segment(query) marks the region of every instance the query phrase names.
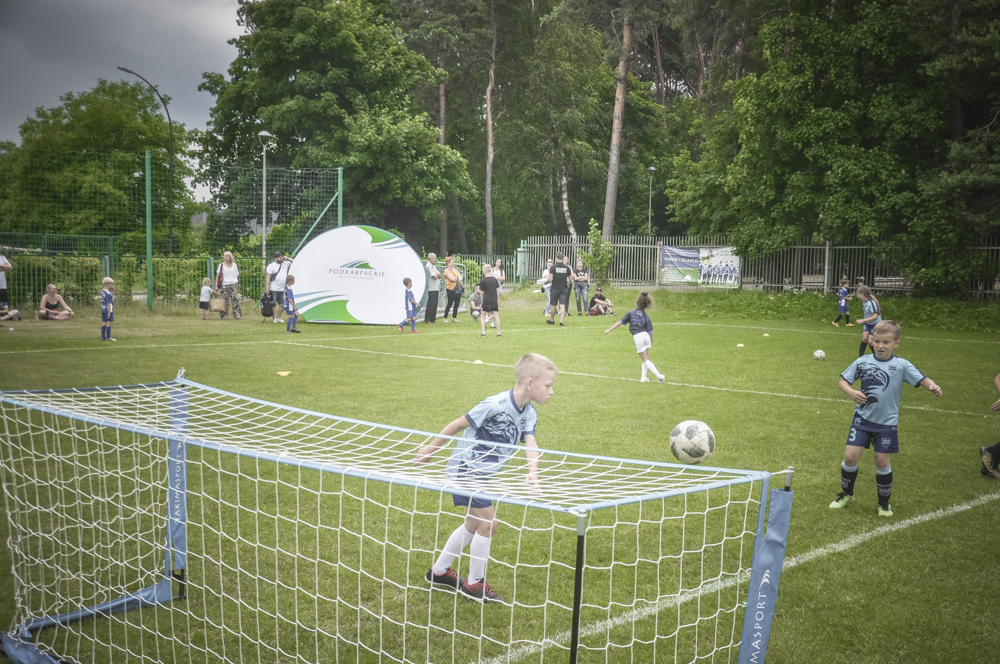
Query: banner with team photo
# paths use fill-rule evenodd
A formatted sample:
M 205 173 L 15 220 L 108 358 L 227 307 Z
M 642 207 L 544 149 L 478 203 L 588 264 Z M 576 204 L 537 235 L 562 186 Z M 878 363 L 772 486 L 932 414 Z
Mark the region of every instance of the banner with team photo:
M 379 228 L 358 225 L 341 227 L 325 232 L 308 243 L 296 256 L 289 273 L 297 279 L 293 289 L 298 308 L 304 320 L 309 322 L 395 325 L 404 318 L 404 278 L 411 278 L 414 298 L 422 304 L 426 297 L 428 277 L 422 260 L 407 243 L 394 234 Z
M 701 286 L 716 288 L 728 288 L 735 289 L 740 287 L 740 257 L 736 255 L 733 247 L 718 247 L 714 248 L 700 248 L 700 261 L 698 283 Z
M 740 284 L 740 258 L 734 252 L 734 247 L 722 247 L 708 248 L 663 246 L 662 255 L 660 285 L 683 285 L 719 288 L 738 288 Z

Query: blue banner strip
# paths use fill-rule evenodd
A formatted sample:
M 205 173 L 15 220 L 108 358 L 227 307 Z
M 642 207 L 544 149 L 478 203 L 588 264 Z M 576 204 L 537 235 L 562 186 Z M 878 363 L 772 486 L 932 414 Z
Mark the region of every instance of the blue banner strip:
M 781 573 L 786 549 L 793 497 L 793 491 L 780 489 L 772 489 L 769 498 L 769 508 L 766 533 L 754 552 L 748 591 L 746 610 L 738 660 L 738 664 L 763 664 L 772 627 Z

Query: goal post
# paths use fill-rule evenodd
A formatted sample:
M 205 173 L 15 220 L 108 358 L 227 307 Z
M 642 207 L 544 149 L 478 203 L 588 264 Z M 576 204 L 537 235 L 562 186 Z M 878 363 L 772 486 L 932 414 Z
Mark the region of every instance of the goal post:
M 525 457 L 517 454 L 483 487 L 449 475 L 444 452 L 418 468 L 412 463 L 417 451 L 437 434 L 350 419 L 249 398 L 179 377 L 169 382 L 104 388 L 0 392 L 0 473 L 10 534 L 15 619 L 2 644 L 14 664 L 121 661 L 436 662 L 744 661 L 740 649 L 753 638 L 762 661 L 757 589 L 750 573 L 762 565 L 775 588 L 781 562 L 768 538 L 785 545 L 772 494 L 767 537 L 764 528 L 771 474 L 542 450 L 539 459 L 540 490 L 525 482 Z M 499 525 L 486 567 L 487 578 L 505 603 L 484 605 L 448 589 L 431 588 L 424 575 L 466 514 L 453 504 L 452 494 L 493 500 Z M 464 576 L 470 559 L 467 548 L 453 566 Z

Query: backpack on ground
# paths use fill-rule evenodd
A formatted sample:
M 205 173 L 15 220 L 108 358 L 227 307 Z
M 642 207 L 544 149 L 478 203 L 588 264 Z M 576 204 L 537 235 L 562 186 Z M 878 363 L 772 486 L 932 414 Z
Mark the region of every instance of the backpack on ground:
M 265 319 L 269 318 L 273 318 L 274 313 L 273 302 L 273 298 L 270 292 L 265 292 L 260 299 L 260 308 L 262 315 Z

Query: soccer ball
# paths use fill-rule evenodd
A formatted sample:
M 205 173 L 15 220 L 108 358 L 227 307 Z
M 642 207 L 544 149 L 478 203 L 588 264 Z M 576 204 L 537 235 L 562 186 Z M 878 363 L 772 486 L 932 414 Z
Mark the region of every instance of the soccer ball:
M 715 450 L 715 435 L 705 422 L 693 420 L 688 420 L 677 425 L 670 434 L 670 448 L 672 453 L 680 462 L 696 464 L 708 459 Z
M 813 353 L 813 357 L 817 360 L 821 361 L 825 359 L 826 355 L 824 351 L 822 350 L 817 350 Z

